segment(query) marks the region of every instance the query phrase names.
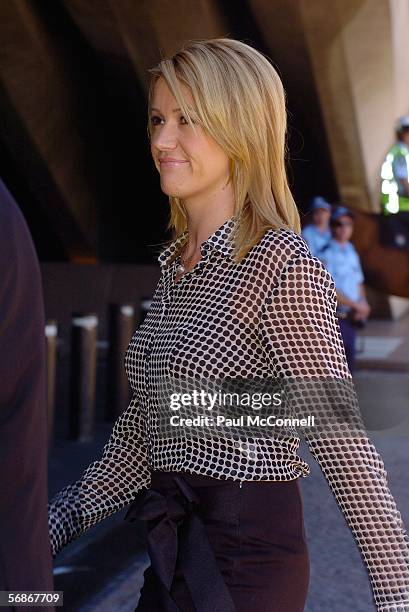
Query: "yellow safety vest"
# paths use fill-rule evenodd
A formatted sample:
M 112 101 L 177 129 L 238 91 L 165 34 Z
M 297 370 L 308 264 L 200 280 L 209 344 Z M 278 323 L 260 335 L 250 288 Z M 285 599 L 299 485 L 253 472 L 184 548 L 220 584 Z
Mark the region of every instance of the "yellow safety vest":
M 397 142 L 389 151 L 382 165 L 381 176 L 381 203 L 383 212 L 385 215 L 397 213 L 403 211 L 409 211 L 409 197 L 399 195 L 398 190 L 398 183 L 394 175 L 393 168 L 393 162 L 397 156 L 401 156 L 405 158 L 408 170 L 408 178 L 409 176 L 409 149 L 403 143 Z

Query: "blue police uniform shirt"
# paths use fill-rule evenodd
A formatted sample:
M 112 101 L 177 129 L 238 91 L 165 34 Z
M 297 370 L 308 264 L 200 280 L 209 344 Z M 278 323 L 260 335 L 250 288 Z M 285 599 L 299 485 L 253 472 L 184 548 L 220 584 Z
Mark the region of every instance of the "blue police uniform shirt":
M 336 289 L 352 300 L 358 301 L 360 297 L 360 284 L 364 282 L 364 277 L 358 253 L 351 242 L 342 244 L 331 238 L 326 246 L 321 249 L 317 256 L 322 262 L 333 277 Z M 343 305 L 338 308 L 345 311 L 351 309 L 347 306 Z
M 400 149 L 401 153 L 395 153 L 394 158 L 392 164 L 393 174 L 396 181 L 408 181 L 409 179 L 409 148 L 404 142 L 399 142 L 398 145 Z M 405 197 L 408 195 L 403 185 L 399 182 L 398 187 L 398 194 Z
M 311 251 L 312 255 L 317 256 L 318 253 L 331 238 L 331 232 L 329 228 L 323 232 L 319 230 L 317 226 L 313 224 L 310 224 L 302 229 L 302 236 L 306 241 Z
M 405 143 L 400 141 L 397 145 L 401 152 L 400 154 L 396 153 L 392 162 L 393 172 L 395 179 L 409 180 L 408 170 L 409 171 L 407 160 L 407 156 L 409 156 L 409 147 Z

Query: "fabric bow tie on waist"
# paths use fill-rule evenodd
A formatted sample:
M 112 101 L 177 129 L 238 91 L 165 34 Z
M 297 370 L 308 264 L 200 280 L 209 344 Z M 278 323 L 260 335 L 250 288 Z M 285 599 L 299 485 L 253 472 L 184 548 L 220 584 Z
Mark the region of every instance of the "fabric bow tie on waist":
M 196 494 L 181 476 L 175 476 L 174 480 L 181 491 L 168 495 L 164 495 L 154 490 L 148 490 L 136 498 L 125 516 L 125 520 L 132 521 L 139 519 L 149 522 L 148 543 L 148 550 L 153 570 L 164 587 L 165 605 L 164 612 L 182 612 L 171 597 L 170 592 L 175 571 L 178 552 L 181 570 L 189 590 L 197 612 L 237 612 L 230 594 L 219 570 L 202 521 L 196 512 L 199 500 Z

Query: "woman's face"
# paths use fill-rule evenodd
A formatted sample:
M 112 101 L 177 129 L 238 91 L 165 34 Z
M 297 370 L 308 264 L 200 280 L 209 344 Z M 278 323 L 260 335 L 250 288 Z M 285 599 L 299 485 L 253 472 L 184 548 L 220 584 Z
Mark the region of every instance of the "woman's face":
M 159 171 L 162 191 L 168 195 L 180 198 L 186 203 L 215 197 L 228 181 L 229 175 L 229 168 L 228 157 L 214 139 L 207 135 L 202 127 L 196 124 L 196 134 L 187 122 L 181 111 L 177 108 L 178 104 L 163 78 L 159 77 L 155 85 L 149 114 L 151 127 L 151 152 L 156 167 Z M 185 86 L 181 85 L 184 96 L 188 106 L 195 109 L 192 97 L 189 90 Z

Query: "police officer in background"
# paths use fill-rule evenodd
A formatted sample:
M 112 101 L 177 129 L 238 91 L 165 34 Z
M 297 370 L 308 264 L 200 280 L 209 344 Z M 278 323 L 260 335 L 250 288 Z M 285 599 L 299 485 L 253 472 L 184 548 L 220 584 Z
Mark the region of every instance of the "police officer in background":
M 333 277 L 337 294 L 337 314 L 349 368 L 352 374 L 355 368 L 355 353 L 356 329 L 363 326 L 370 312 L 370 308 L 365 296 L 364 277 L 359 256 L 350 240 L 353 232 L 353 213 L 345 207 L 340 206 L 333 211 L 330 219 L 331 237 L 327 244 L 322 247 L 317 255 Z
M 317 256 L 318 251 L 331 239 L 331 232 L 329 227 L 329 223 L 331 212 L 331 206 L 322 196 L 318 196 L 313 199 L 311 208 L 312 212 L 312 223 L 304 227 L 302 231 L 302 237 L 306 240 L 313 256 Z
M 382 166 L 381 175 L 381 203 L 383 211 L 386 215 L 405 211 L 409 211 L 409 116 L 405 116 L 398 119 L 395 128 L 397 141 L 389 151 Z

